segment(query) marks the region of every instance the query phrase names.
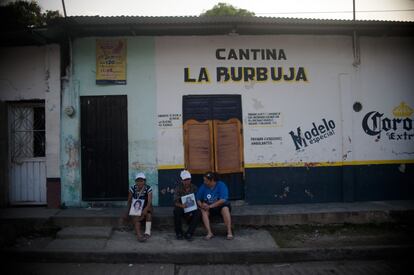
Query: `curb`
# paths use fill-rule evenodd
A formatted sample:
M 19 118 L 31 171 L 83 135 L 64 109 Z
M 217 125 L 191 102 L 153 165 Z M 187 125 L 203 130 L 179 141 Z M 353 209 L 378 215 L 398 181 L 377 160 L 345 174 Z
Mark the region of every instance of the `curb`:
M 268 251 L 255 251 L 243 252 L 233 251 L 213 253 L 197 252 L 192 252 L 190 257 L 185 253 L 175 253 L 171 252 L 159 253 L 116 252 L 96 251 L 60 251 L 30 250 L 2 250 L 0 254 L 4 258 L 15 261 L 36 262 L 55 262 L 64 263 L 73 262 L 84 263 L 88 262 L 101 263 L 159 263 L 182 264 L 238 264 L 261 263 L 278 263 L 295 262 L 318 261 L 351 260 L 376 260 L 385 259 L 389 260 L 393 259 L 397 260 L 408 259 L 414 247 L 413 245 L 401 246 L 389 245 L 391 246 L 360 246 L 329 248 L 301 248 L 283 249 Z

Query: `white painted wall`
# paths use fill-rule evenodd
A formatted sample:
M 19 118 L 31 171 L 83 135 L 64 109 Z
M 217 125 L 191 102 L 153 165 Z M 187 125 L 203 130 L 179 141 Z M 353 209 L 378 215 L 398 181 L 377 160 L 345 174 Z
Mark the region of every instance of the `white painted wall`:
M 60 54 L 60 50 L 58 45 L 49 45 L 45 46 L 9 47 L 0 49 L 0 59 L 2 62 L 0 68 L 0 101 L 7 101 L 34 100 L 38 99 L 45 100 L 46 128 L 46 157 L 47 161 L 46 176 L 50 178 L 60 177 L 59 161 L 60 157 Z
M 153 204 L 158 205 L 158 182 L 156 154 L 156 114 L 155 72 L 154 65 L 154 37 L 127 37 L 127 85 L 96 85 L 96 39 L 101 39 L 94 37 L 76 39 L 73 44 L 73 74 L 67 86 L 63 91 L 63 107 L 72 106 L 76 109 L 73 117 L 62 114 L 62 149 L 61 154 L 62 172 L 62 201 L 68 206 L 87 206 L 89 202 L 82 201 L 82 189 L 81 170 L 80 125 L 81 117 L 79 96 L 127 95 L 128 104 L 128 138 L 129 184 L 134 185 L 134 177 L 137 172 L 144 172 L 147 178 L 147 183 L 154 189 Z M 126 201 L 113 202 L 113 204 L 125 205 Z M 114 37 L 109 39 L 118 39 Z
M 376 110 L 391 118 L 393 109 L 403 102 L 414 109 L 414 79 L 412 75 L 414 68 L 413 39 L 403 38 L 361 38 L 361 66 L 353 67 L 352 38 L 348 36 L 281 35 L 277 36 L 221 36 L 199 37 L 156 37 L 157 110 L 159 123 L 164 119 L 166 114 L 182 114 L 182 96 L 202 94 L 242 94 L 244 138 L 244 150 L 246 166 L 256 167 L 261 165 L 309 163 L 339 163 L 349 161 L 412 159 L 414 152 L 414 139 L 401 141 L 389 141 L 384 136 L 378 141 L 365 133 L 362 127 L 362 119 L 367 112 Z M 229 67 L 234 66 L 263 67 L 280 66 L 285 68 L 292 67 L 304 67 L 308 78 L 308 82 L 271 82 L 231 82 L 221 83 L 216 81 L 216 68 L 222 66 Z M 169 126 L 158 125 L 158 166 L 180 167 L 184 164 L 182 126 L 182 118 L 180 117 Z M 220 60 L 215 57 L 217 48 L 232 49 L 283 49 L 286 55 L 286 60 Z M 303 134 L 313 128 L 313 122 L 318 127 L 323 124 L 322 119 L 335 123 L 334 134 L 325 138 L 319 142 L 296 148 L 290 132 L 296 133 L 299 126 Z M 264 126 L 248 125 L 249 113 L 272 113 L 280 112 L 281 116 L 277 121 L 278 125 Z M 197 79 L 200 67 L 206 67 L 209 73 L 210 82 L 188 83 L 184 82 L 184 68 L 190 68 L 190 76 Z M 255 145 L 251 138 L 272 137 L 278 139 L 267 145 Z M 351 108 L 355 101 L 362 102 L 363 110 L 357 113 Z
M 164 37 L 156 39 L 156 57 L 158 114 L 173 113 L 182 114 L 182 96 L 202 94 L 242 94 L 245 163 L 248 165 L 268 163 L 297 162 L 337 161 L 341 159 L 341 133 L 339 83 L 339 73 L 352 74 L 352 50 L 350 37 L 338 36 L 235 36 L 199 37 Z M 275 82 L 271 81 L 259 82 L 235 82 L 221 83 L 216 81 L 216 70 L 218 66 L 232 66 L 265 67 L 280 66 L 286 69 L 290 67 L 304 67 L 309 81 L 289 82 L 285 81 Z M 183 164 L 182 121 L 174 127 L 159 127 L 158 144 L 158 159 L 160 165 L 176 165 Z M 315 145 L 309 145 L 297 151 L 289 132 L 296 131 L 299 126 L 303 132 L 312 129 L 312 123 L 321 124 L 323 119 L 332 120 L 335 125 L 335 134 Z M 287 60 L 217 60 L 216 55 L 217 48 L 234 49 L 283 49 Z M 211 83 L 191 84 L 184 82 L 184 67 L 190 67 L 193 74 L 198 76 L 198 69 L 203 66 L 208 68 L 211 79 Z M 276 125 L 248 125 L 249 113 L 276 113 L 281 113 Z M 252 138 L 278 138 L 267 145 L 256 145 Z
M 60 127 L 61 119 L 60 115 L 61 105 L 60 62 L 60 50 L 58 45 L 46 46 L 45 61 L 45 66 L 46 82 L 47 88 L 45 94 L 45 104 L 46 126 L 46 172 L 47 178 L 60 178 Z
M 14 101 L 18 100 L 37 99 L 45 99 L 45 92 L 47 88 L 45 69 L 45 61 L 46 47 L 18 47 L 2 48 L 0 51 L 0 57 L 2 61 L 2 66 L 0 66 L 0 100 Z
M 393 114 L 393 110 L 403 102 L 414 110 L 414 79 L 413 75 L 414 69 L 414 38 L 370 37 L 363 37 L 361 40 L 361 64 L 355 80 L 355 93 L 354 98 L 362 103 L 363 107 L 362 112 L 355 113 L 353 118 L 354 124 L 354 136 L 355 160 L 410 160 L 414 159 L 414 129 L 408 130 L 404 130 L 401 124 L 398 125 L 396 130 L 382 131 L 379 135 L 371 136 L 363 132 L 361 124 L 365 115 L 371 111 L 375 111 L 383 114 L 382 118 L 395 119 L 406 119 L 403 117 L 397 117 Z M 391 134 L 395 139 L 399 135 L 404 138 L 399 140 L 389 138 Z M 414 115 L 412 112 L 407 118 L 411 120 L 414 120 Z M 404 139 L 405 132 L 408 135 L 412 135 L 411 139 Z

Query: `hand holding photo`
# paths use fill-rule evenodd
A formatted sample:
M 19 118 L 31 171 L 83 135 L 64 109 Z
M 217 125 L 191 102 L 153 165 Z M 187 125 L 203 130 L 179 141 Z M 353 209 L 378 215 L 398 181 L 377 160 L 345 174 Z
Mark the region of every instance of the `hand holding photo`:
M 196 205 L 194 193 L 192 193 L 181 197 L 181 202 L 185 205 L 184 212 L 185 213 L 190 212 L 197 209 L 197 205 Z
M 129 215 L 134 216 L 141 216 L 141 215 L 143 208 L 144 204 L 144 200 L 140 199 L 133 199 L 131 205 L 130 212 L 129 210 Z

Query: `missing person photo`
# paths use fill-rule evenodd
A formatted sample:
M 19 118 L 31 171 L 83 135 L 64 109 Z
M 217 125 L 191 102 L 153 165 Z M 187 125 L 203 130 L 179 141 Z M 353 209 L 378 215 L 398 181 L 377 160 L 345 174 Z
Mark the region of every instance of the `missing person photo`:
M 144 200 L 140 199 L 133 199 L 131 204 L 131 208 L 129 214 L 129 215 L 136 216 L 140 216 L 142 212 L 144 204 Z
M 195 197 L 194 193 L 192 193 L 181 197 L 181 203 L 185 205 L 184 212 L 185 213 L 190 212 L 197 209 L 197 206 L 195 201 Z

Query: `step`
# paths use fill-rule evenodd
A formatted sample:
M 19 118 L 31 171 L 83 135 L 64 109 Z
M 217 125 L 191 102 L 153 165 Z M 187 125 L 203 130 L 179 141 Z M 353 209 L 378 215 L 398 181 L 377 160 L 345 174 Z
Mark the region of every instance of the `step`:
M 64 228 L 57 232 L 57 236 L 56 234 L 57 239 L 108 239 L 112 236 L 113 228 L 108 226 L 70 226 Z
M 24 246 L 19 246 L 4 252 L 9 256 L 20 258 L 21 257 L 28 261 L 36 261 L 91 262 L 121 262 L 132 263 L 163 262 L 167 263 L 182 262 L 192 263 L 197 262 L 212 263 L 221 262 L 225 259 L 239 262 L 238 257 L 254 259 L 258 255 L 275 252 L 279 249 L 272 237 L 266 230 L 245 229 L 237 232 L 233 241 L 226 240 L 225 235 L 218 234 L 208 242 L 201 237 L 195 237 L 193 241 L 181 240 L 176 240 L 174 232 L 162 231 L 153 232 L 152 236 L 144 243 L 138 242 L 133 231 L 114 230 L 112 236 L 108 239 L 60 239 L 50 239 L 47 243 L 43 242 L 32 241 Z
M 287 205 L 252 205 L 234 206 L 232 209 L 232 224 L 235 226 L 265 226 L 284 225 L 307 224 L 321 224 L 350 223 L 355 224 L 368 223 L 409 222 L 413 220 L 414 214 L 414 206 L 412 202 L 403 202 L 394 206 L 391 202 L 346 203 Z M 51 217 L 52 224 L 58 227 L 75 226 L 110 226 L 115 227 L 122 226 L 122 218 L 126 212 L 126 208 L 72 208 L 63 210 Z M 173 227 L 173 207 L 154 207 L 153 224 L 153 228 L 162 227 Z

